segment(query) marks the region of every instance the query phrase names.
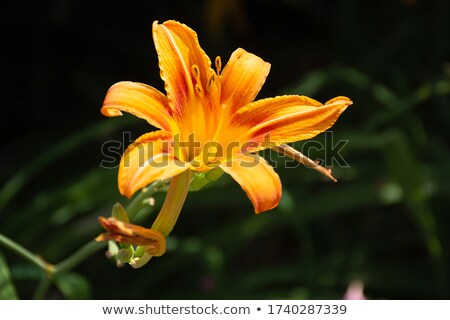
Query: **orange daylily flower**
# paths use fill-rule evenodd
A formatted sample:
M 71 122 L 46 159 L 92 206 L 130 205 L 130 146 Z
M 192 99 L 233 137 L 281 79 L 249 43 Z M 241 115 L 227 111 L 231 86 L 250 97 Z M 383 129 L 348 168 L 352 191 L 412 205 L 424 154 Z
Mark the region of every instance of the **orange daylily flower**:
M 166 21 L 160 25 L 156 20 L 153 24 L 153 37 L 158 55 L 161 74 L 167 95 L 148 85 L 132 82 L 120 82 L 112 86 L 107 93 L 101 112 L 107 116 L 119 116 L 126 111 L 146 120 L 151 125 L 160 129 L 141 136 L 127 149 L 121 160 L 118 181 L 120 192 L 130 198 L 136 191 L 157 180 L 177 176 L 190 171 L 204 172 L 218 166 L 236 180 L 247 194 L 254 206 L 256 214 L 278 206 L 281 196 L 281 180 L 271 166 L 255 152 L 267 148 L 283 149 L 285 143 L 311 138 L 331 127 L 352 101 L 345 97 L 337 97 L 323 104 L 305 96 L 281 96 L 254 101 L 270 70 L 270 64 L 255 55 L 240 48 L 233 52 L 227 64 L 222 71 L 220 57 L 215 59 L 216 70 L 211 69 L 211 61 L 200 46 L 195 32 L 185 25 L 175 21 Z
M 99 222 L 107 232 L 99 235 L 96 239 L 96 241 L 114 241 L 120 243 L 139 246 L 143 246 L 148 254 L 155 256 L 161 256 L 166 251 L 166 241 L 164 236 L 160 232 L 150 229 L 145 228 L 140 226 L 120 221 L 113 217 L 106 218 L 104 217 L 98 217 Z

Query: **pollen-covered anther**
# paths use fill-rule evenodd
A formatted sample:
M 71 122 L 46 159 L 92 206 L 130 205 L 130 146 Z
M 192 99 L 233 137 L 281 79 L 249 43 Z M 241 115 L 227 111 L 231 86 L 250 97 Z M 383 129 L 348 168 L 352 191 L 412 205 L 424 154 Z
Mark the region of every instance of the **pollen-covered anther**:
M 212 85 L 216 79 L 216 75 L 214 74 L 208 79 L 207 86 L 207 91 L 209 91 Z
M 220 74 L 222 66 L 220 55 L 219 57 L 218 55 L 215 59 L 215 63 L 216 71 L 217 75 L 221 75 Z
M 195 81 L 194 83 L 194 87 L 195 91 L 198 95 L 202 95 L 203 93 L 203 91 L 200 76 L 200 71 L 198 66 L 194 64 L 194 65 L 191 66 L 191 69 L 192 75 Z
M 203 94 L 203 91 L 200 85 L 198 84 L 199 83 L 195 84 L 195 92 L 200 96 L 204 95 Z
M 200 71 L 198 66 L 194 64 L 194 65 L 191 66 L 191 71 L 193 76 L 195 80 L 198 80 L 200 77 Z

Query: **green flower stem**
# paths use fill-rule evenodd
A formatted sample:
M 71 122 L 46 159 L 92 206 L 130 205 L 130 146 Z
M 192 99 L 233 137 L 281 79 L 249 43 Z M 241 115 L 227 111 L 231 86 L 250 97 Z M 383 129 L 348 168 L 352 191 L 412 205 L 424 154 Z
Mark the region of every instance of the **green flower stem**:
M 48 263 L 36 255 L 32 253 L 28 250 L 11 239 L 7 237 L 0 233 L 0 243 L 4 246 L 30 262 L 41 269 L 47 274 L 52 274 L 54 271 L 54 266 Z
M 102 248 L 106 247 L 107 242 L 98 242 L 94 240 L 89 242 L 82 247 L 77 251 L 64 260 L 59 263 L 55 265 L 55 269 L 53 275 L 60 273 L 64 273 L 71 270 L 89 256 Z
M 53 267 L 53 271 L 42 276 L 42 277 L 33 295 L 33 299 L 37 300 L 41 300 L 45 298 L 54 278 L 59 274 L 64 273 L 69 271 L 75 267 L 89 256 L 100 249 L 106 246 L 108 244 L 105 242 L 97 242 L 93 240 L 86 244 L 73 254 Z
M 127 210 L 128 216 L 130 221 L 132 221 L 138 213 L 141 210 L 145 207 L 149 205 L 148 204 L 144 204 L 144 200 L 150 197 L 158 191 L 164 184 L 163 180 L 158 180 L 147 187 L 142 189 L 142 190 L 138 196 L 127 206 Z

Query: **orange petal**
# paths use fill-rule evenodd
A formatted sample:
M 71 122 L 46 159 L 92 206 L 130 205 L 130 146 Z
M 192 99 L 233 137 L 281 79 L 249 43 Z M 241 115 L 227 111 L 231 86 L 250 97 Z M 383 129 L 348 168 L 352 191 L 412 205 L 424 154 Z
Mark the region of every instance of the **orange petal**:
M 102 217 L 98 217 L 99 222 L 107 232 L 100 235 L 96 238 L 96 241 L 106 241 L 110 240 L 122 243 L 144 246 L 148 253 L 154 256 L 160 256 L 165 252 L 166 246 L 165 237 L 159 232 L 155 230 L 146 228 L 136 225 L 120 221 L 112 217 L 108 218 Z
M 238 127 L 248 127 L 248 139 L 252 141 L 268 141 L 266 135 L 270 134 L 270 141 L 277 145 L 311 138 L 331 127 L 346 108 L 353 103 L 351 100 L 345 97 L 337 97 L 331 100 L 324 105 L 310 98 L 303 96 L 280 96 L 256 101 L 246 106 L 238 111 L 231 120 L 232 123 L 236 123 Z M 265 147 L 273 147 L 273 145 L 266 145 Z
M 167 21 L 162 24 L 158 24 L 156 20 L 153 24 L 153 36 L 159 59 L 159 64 L 161 71 L 161 76 L 165 83 L 165 88 L 175 117 L 181 119 L 187 107 L 195 108 L 199 104 L 193 103 L 193 99 L 197 99 L 201 102 L 200 96 L 208 96 L 208 90 L 213 83 L 219 82 L 210 79 L 216 74 L 211 68 L 211 61 L 201 48 L 198 41 L 197 34 L 187 26 L 175 21 Z
M 232 176 L 234 180 L 236 180 L 247 194 L 253 204 L 256 213 L 260 213 L 272 209 L 278 205 L 281 197 L 281 182 L 279 176 L 267 162 L 265 159 L 255 154 L 251 155 L 243 155 L 236 157 L 220 166 L 224 171 Z
M 142 135 L 134 143 L 129 146 L 123 155 L 120 163 L 118 179 L 119 189 L 122 194 L 130 198 L 136 191 L 157 180 L 170 178 L 188 169 L 189 165 L 179 160 L 173 155 L 172 138 L 172 134 L 164 131 L 157 131 Z
M 254 100 L 264 83 L 270 70 L 270 64 L 264 61 L 257 56 L 248 52 L 241 48 L 237 48 L 231 56 L 221 75 L 221 105 L 227 105 L 230 109 L 230 115 L 234 114 L 238 109 L 246 105 Z
M 123 110 L 146 120 L 152 125 L 167 131 L 176 131 L 176 125 L 171 115 L 171 111 L 168 104 L 168 99 L 158 90 L 145 84 L 127 81 L 114 84 L 108 91 L 101 110 L 102 114 L 109 117 L 121 116 Z

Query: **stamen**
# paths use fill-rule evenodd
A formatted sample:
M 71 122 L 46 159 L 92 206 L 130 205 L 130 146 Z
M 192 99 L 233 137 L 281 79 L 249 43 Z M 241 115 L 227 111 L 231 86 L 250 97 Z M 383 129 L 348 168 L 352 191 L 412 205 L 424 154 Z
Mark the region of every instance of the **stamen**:
M 221 65 L 221 60 L 220 56 L 217 56 L 215 59 L 215 63 L 217 75 L 220 75 L 222 64 Z
M 192 64 L 191 71 L 193 75 L 194 79 L 198 81 L 200 77 L 200 71 L 197 65 L 194 64 L 193 66 Z
M 215 76 L 216 77 L 214 73 L 209 79 L 207 85 L 207 91 L 209 91 L 211 86 L 215 80 Z
M 197 83 L 196 85 L 195 83 L 195 90 L 197 94 L 201 96 L 203 93 L 201 86 Z
M 198 66 L 194 64 L 194 65 L 191 66 L 192 77 L 193 76 L 195 80 L 195 86 L 194 84 L 195 91 L 197 94 L 201 96 L 203 93 L 203 91 L 200 76 L 200 71 Z

